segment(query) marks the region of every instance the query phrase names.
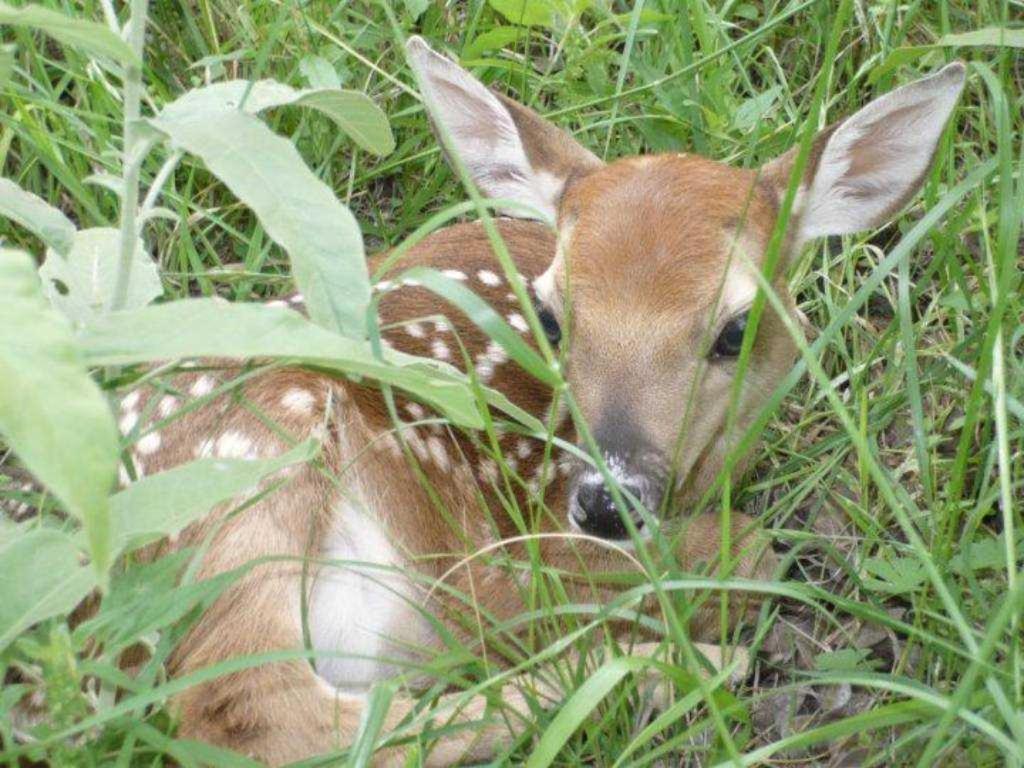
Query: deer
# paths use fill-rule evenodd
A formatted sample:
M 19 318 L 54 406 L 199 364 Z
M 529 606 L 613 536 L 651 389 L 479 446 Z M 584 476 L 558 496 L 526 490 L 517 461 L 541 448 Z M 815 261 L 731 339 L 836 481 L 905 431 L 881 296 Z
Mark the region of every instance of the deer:
M 446 424 L 413 398 L 394 393 L 391 402 L 375 383 L 297 367 L 267 366 L 238 384 L 239 362 L 202 360 L 160 382 L 147 377 L 118 401 L 135 476 L 163 471 L 200 456 L 254 458 L 278 455 L 295 441 L 313 437 L 322 443 L 321 463 L 290 468 L 282 485 L 235 513 L 225 504 L 149 550 L 150 559 L 193 546 L 202 552 L 196 578 L 207 579 L 248 566 L 187 631 L 168 660 L 169 674 L 179 677 L 237 657 L 311 648 L 315 654 L 246 667 L 191 687 L 175 698 L 180 736 L 226 747 L 275 766 L 351 746 L 368 707 L 368 692 L 444 642 L 439 626 L 461 636 L 473 636 L 467 611 L 505 620 L 528 609 L 521 573 L 475 555 L 486 550 L 524 559 L 530 539 L 543 565 L 570 574 L 626 571 L 652 536 L 672 537 L 672 554 L 683 571 L 718 562 L 724 530 L 717 514 L 694 509 L 724 468 L 736 434 L 747 428 L 794 362 L 798 349 L 776 309 L 762 316 L 729 418 L 731 389 L 761 266 L 792 177 L 797 186 L 781 252 L 786 264 L 812 239 L 873 229 L 892 219 L 921 188 L 966 79 L 961 62 L 881 96 L 815 136 L 802 175 L 794 176 L 797 147 L 757 169 L 737 168 L 688 153 L 652 154 L 605 162 L 535 111 L 490 88 L 416 36 L 405 49 L 433 127 L 452 163 L 459 163 L 481 195 L 501 201 L 500 214 L 492 220 L 532 301 L 547 343 L 558 354 L 568 386 L 606 471 L 602 470 L 552 389 L 525 372 L 465 315 L 400 271 L 418 265 L 469 287 L 531 344 L 538 345 L 482 221 L 453 223 L 422 238 L 376 286 L 383 343 L 400 351 L 450 363 L 541 420 L 573 451 L 552 448 L 542 437 L 500 432 L 497 448 Z M 534 719 L 524 687 L 554 699 L 550 684 L 516 674 L 494 699 L 447 692 L 429 723 L 449 725 L 422 757 L 429 766 L 493 759 Z M 728 522 L 731 574 L 755 583 L 771 580 L 777 563 L 766 534 L 750 517 L 735 511 Z M 719 615 L 716 602 L 698 607 L 687 619 L 691 638 L 713 639 Z M 384 727 L 392 730 L 416 715 L 415 689 L 391 698 Z M 583 578 L 566 581 L 582 600 L 611 600 L 617 588 Z M 517 522 L 500 501 L 503 489 L 525 505 L 540 497 L 529 520 Z M 798 313 L 781 268 L 769 281 L 793 319 Z M 391 743 L 374 754 L 375 765 L 402 764 L 404 747 Z M 732 622 L 757 615 L 758 596 L 752 593 L 729 615 Z M 302 310 L 302 297 L 271 301 L 283 311 Z M 645 641 L 636 653 L 659 653 L 664 644 Z M 472 595 L 472 610 L 452 595 Z M 372 270 L 385 262 L 381 254 L 369 258 Z M 635 632 L 628 620 L 614 631 Z M 707 657 L 724 649 L 704 644 Z M 730 466 L 739 477 L 745 461 Z

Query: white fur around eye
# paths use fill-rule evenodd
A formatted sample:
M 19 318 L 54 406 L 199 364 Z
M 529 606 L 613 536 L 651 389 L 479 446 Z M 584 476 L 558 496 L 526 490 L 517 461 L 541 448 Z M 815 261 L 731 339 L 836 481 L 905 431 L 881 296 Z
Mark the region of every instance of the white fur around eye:
M 757 292 L 757 282 L 746 266 L 733 263 L 727 271 L 724 281 L 718 315 L 722 317 L 730 316 L 737 313 L 744 307 L 748 307 L 753 301 Z
M 565 261 L 565 251 L 572 236 L 573 228 L 572 223 L 563 225 L 560 229 L 554 258 L 548 268 L 532 282 L 532 286 L 539 301 L 556 311 L 561 310 L 561 302 L 557 285 L 557 275 L 563 269 Z

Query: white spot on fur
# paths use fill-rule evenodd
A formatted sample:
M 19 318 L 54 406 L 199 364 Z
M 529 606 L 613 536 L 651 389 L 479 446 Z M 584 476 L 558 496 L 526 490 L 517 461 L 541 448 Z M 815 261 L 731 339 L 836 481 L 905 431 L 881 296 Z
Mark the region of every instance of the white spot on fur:
M 140 438 L 135 444 L 135 448 L 140 454 L 149 455 L 155 453 L 159 448 L 161 444 L 161 434 L 157 431 L 152 431 Z
M 253 443 L 250 438 L 236 431 L 227 431 L 217 438 L 215 450 L 217 456 L 225 458 L 250 458 L 253 456 L 252 451 Z
M 525 459 L 529 457 L 533 450 L 533 446 L 530 440 L 526 438 L 522 438 L 517 442 L 516 449 L 516 455 L 521 459 Z
M 375 286 L 375 290 L 382 292 L 387 292 L 392 290 L 396 287 L 393 282 L 389 280 L 380 280 Z
M 503 346 L 496 341 L 492 340 L 487 342 L 487 347 L 484 353 L 488 359 L 492 360 L 496 366 L 500 366 L 508 361 L 509 355 Z
M 296 387 L 288 390 L 281 398 L 281 405 L 286 408 L 300 415 L 308 415 L 312 414 L 315 401 L 315 397 L 312 392 L 303 388 Z
M 405 330 L 408 335 L 414 338 L 423 338 L 425 335 L 425 330 L 421 324 L 417 322 L 410 322 L 405 325 Z
M 439 437 L 430 436 L 426 441 L 429 452 L 436 466 L 444 472 L 450 471 L 450 460 L 445 446 Z
M 478 472 L 481 479 L 486 482 L 492 484 L 497 482 L 499 474 L 497 464 L 491 459 L 488 458 L 481 461 Z
M 489 382 L 494 373 L 494 366 L 492 362 L 485 357 L 481 356 L 477 361 L 475 367 L 476 373 L 480 380 L 485 383 Z
M 508 321 L 511 326 L 522 333 L 527 333 L 529 329 L 528 323 L 522 315 L 518 313 L 511 313 L 508 317 Z
M 401 455 L 401 451 L 397 441 L 390 432 L 382 432 L 375 437 L 370 444 L 373 450 L 379 453 L 390 453 L 397 457 Z
M 446 269 L 441 272 L 444 276 L 450 279 L 460 281 L 466 281 L 467 277 L 466 273 L 460 270 L 450 269 Z
M 394 458 L 402 458 L 402 452 L 401 447 L 398 441 L 392 433 L 386 433 L 379 438 L 375 443 L 381 450 L 385 450 L 390 453 Z
M 215 383 L 211 377 L 206 375 L 202 375 L 194 382 L 189 391 L 192 396 L 198 398 L 206 396 L 213 391 Z
M 158 405 L 158 414 L 163 418 L 167 418 L 174 414 L 179 406 L 179 402 L 176 397 L 168 395 L 162 398 Z
M 436 358 L 442 360 L 447 360 L 451 358 L 451 353 L 449 348 L 443 340 L 439 339 L 434 339 L 431 345 L 431 354 Z
M 289 302 L 294 305 L 296 304 L 300 304 L 304 302 L 304 298 L 302 294 L 296 294 L 290 298 Z
M 424 441 L 416 429 L 407 429 L 403 434 L 405 440 L 409 447 L 421 462 L 427 461 L 429 457 L 429 453 Z
M 278 299 L 279 300 L 272 300 L 267 302 L 266 305 L 267 307 L 276 308 L 287 308 L 288 304 L 286 301 Z
M 139 415 L 137 411 L 129 411 L 119 420 L 118 425 L 119 429 L 122 434 L 127 434 L 131 432 L 138 422 Z
M 501 279 L 498 274 L 490 270 L 482 269 L 477 272 L 477 276 L 480 281 L 486 285 L 494 287 L 500 285 Z
M 413 402 L 406 405 L 406 410 L 414 420 L 420 420 L 424 418 L 425 414 L 424 408 L 418 403 Z
M 451 327 L 447 320 L 443 318 L 441 318 L 433 321 L 435 333 L 445 333 L 450 331 Z
M 122 399 L 120 406 L 123 411 L 130 411 L 136 408 L 139 402 L 141 394 L 139 390 L 134 390 Z
M 493 376 L 497 367 L 508 361 L 508 357 L 507 352 L 496 341 L 490 340 L 484 352 L 477 357 L 476 370 L 479 377 L 486 382 Z
M 194 450 L 194 454 L 196 458 L 207 458 L 212 457 L 214 451 L 215 441 L 211 438 L 205 438 L 199 442 Z

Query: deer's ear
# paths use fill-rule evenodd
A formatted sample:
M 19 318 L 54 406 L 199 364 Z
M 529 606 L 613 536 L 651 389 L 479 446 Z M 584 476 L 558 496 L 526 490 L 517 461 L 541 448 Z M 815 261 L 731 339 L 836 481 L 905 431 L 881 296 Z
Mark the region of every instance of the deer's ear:
M 558 202 L 568 181 L 601 165 L 601 161 L 565 133 L 524 106 L 491 91 L 455 63 L 434 51 L 419 37 L 411 37 L 406 44 L 409 61 L 415 73 L 436 133 L 443 146 L 458 156 L 481 191 L 489 197 L 514 200 L 538 211 L 533 214 L 516 207 L 503 212 L 516 216 L 530 218 L 542 217 L 552 222 L 556 221 Z
M 893 217 L 921 187 L 931 164 L 943 129 L 961 93 L 965 78 L 965 66 L 955 61 L 933 75 L 897 89 L 873 101 L 849 118 L 827 129 L 816 138 L 797 200 L 800 242 L 823 235 L 839 235 L 879 226 Z M 792 150 L 763 168 L 762 177 L 775 186 L 780 196 L 786 187 L 796 152 Z

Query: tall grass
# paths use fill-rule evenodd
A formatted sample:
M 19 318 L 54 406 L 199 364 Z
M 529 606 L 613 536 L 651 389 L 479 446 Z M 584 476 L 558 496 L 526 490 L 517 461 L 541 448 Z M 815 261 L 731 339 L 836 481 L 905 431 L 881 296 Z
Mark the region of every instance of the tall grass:
M 398 146 L 382 158 L 356 147 L 331 121 L 309 110 L 280 110 L 263 117 L 354 213 L 369 252 L 401 245 L 455 216 L 481 216 L 443 160 L 425 120 L 400 44 L 413 31 L 461 55 L 464 65 L 572 131 L 581 142 L 608 159 L 642 152 L 691 151 L 750 168 L 781 154 L 811 130 L 852 112 L 870 98 L 959 56 L 971 63 L 968 85 L 922 193 L 893 226 L 811 247 L 791 270 L 790 284 L 814 331 L 801 345 L 801 357 L 745 440 L 757 457 L 743 484 L 726 488 L 718 507 L 758 517 L 785 563 L 776 581 L 755 586 L 771 598 L 757 622 L 727 635 L 758 652 L 752 676 L 730 691 L 725 674 L 702 679 L 681 627 L 661 619 L 640 619 L 684 649 L 667 670 L 678 694 L 668 712 L 654 714 L 626 659 L 607 658 L 600 669 L 555 669 L 565 699 L 544 707 L 505 759 L 537 765 L 795 764 L 1024 764 L 1024 518 L 1024 303 L 1020 293 L 1024 207 L 1024 5 L 1018 1 L 833 3 L 810 0 L 754 2 L 532 2 L 273 3 L 197 0 L 150 4 L 141 111 L 148 116 L 190 88 L 222 80 L 272 78 L 296 87 L 334 82 L 369 95 L 387 114 Z M 68 628 L 64 613 L 25 630 L 0 652 L 0 667 L 22 677 L 0 694 L 0 759 L 13 766 L 25 755 L 57 765 L 244 765 L 244 759 L 176 739 L 167 700 L 176 690 L 270 658 L 241 659 L 168 682 L 159 663 L 222 583 L 176 584 L 183 561 L 139 565 L 128 556 L 112 572 L 105 623 Z M 118 76 L 77 50 L 25 29 L 5 28 L 14 61 L 0 101 L 0 174 L 58 208 L 80 227 L 119 226 L 125 119 L 134 111 Z M 137 168 L 140 189 L 163 189 L 142 232 L 159 267 L 166 299 L 218 295 L 240 303 L 272 298 L 289 290 L 290 261 L 253 213 L 195 155 L 153 152 Z M 466 611 L 484 644 L 519 662 L 511 671 L 493 666 L 481 648 L 455 643 L 430 668 L 437 682 L 426 698 L 450 689 L 487 690 L 520 669 L 542 669 L 566 648 L 593 649 L 607 643 L 596 631 L 656 590 L 680 617 L 697 601 L 720 599 L 748 584 L 680 572 L 627 581 L 621 598 L 608 607 L 567 603 L 559 575 L 545 569 L 534 560 L 507 566 L 531 572 L 531 614 L 504 625 Z M 73 530 L 50 495 L 11 482 L 0 491 L 9 501 L 43 510 L 32 522 L 0 526 L 0 551 L 25 530 Z M 430 747 L 420 721 L 387 736 L 371 716 L 349 758 L 358 764 L 381 737 Z M 102 23 L 127 21 L 127 9 L 105 3 L 45 1 L 47 7 Z M 118 671 L 115 653 L 141 638 L 155 658 L 134 681 Z M 44 692 L 41 724 L 30 730 L 14 721 L 14 703 L 34 691 Z M 3 243 L 40 256 L 40 241 L 4 220 Z M 115 392 L 135 373 L 110 365 L 94 373 L 105 390 Z M 527 522 L 537 509 L 518 509 L 509 494 L 508 510 Z M 481 443 L 498 445 L 487 416 Z M 314 449 L 300 446 L 289 460 L 309 460 Z M 501 464 L 502 482 L 511 490 L 515 472 Z M 18 461 L 7 453 L 4 470 L 17 477 Z M 0 573 L 4 593 L 20 586 Z M 395 688 L 375 693 L 381 705 Z

